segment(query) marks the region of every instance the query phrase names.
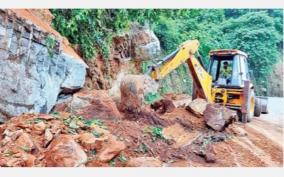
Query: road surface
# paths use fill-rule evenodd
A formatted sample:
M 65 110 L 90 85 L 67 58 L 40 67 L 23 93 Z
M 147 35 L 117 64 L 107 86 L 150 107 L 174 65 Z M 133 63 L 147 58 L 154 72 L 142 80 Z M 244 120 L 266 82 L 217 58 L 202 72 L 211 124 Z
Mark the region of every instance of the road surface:
M 260 118 L 262 120 L 268 121 L 272 123 L 275 123 L 282 126 L 283 127 L 284 108 L 284 98 L 282 97 L 269 97 L 268 102 L 268 108 L 269 114 L 262 114 Z

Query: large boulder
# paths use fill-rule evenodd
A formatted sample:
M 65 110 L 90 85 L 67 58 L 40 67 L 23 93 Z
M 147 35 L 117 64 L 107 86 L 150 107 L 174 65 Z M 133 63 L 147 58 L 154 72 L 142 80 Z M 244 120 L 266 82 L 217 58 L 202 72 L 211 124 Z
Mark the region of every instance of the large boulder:
M 55 111 L 65 111 L 73 113 L 77 115 L 80 115 L 88 119 L 98 118 L 103 119 L 120 119 L 121 115 L 117 108 L 115 103 L 109 96 L 106 90 L 84 90 L 74 94 L 71 99 L 69 99 L 65 102 L 59 104 L 55 106 Z
M 87 156 L 79 144 L 76 143 L 70 135 L 61 135 L 52 141 L 47 152 L 45 154 L 46 166 L 51 167 L 71 167 L 84 166 L 84 165 L 87 161 Z
M 233 121 L 237 120 L 237 116 L 236 111 L 234 111 L 223 106 L 215 103 L 216 104 L 208 104 L 204 112 L 204 118 L 207 125 L 213 129 L 217 131 L 221 131 L 224 130 L 225 126 L 229 124 Z
M 156 93 L 158 89 L 159 85 L 153 80 L 148 76 L 142 75 L 133 75 L 129 74 L 124 76 L 120 85 L 121 101 L 120 105 L 122 110 L 131 110 L 135 112 L 136 111 L 140 112 L 144 101 L 144 95 L 148 93 Z
M 186 110 L 187 110 L 193 113 L 194 114 L 198 117 L 202 117 L 207 105 L 208 105 L 208 102 L 204 99 L 198 98 L 194 100 L 187 105 L 189 106 L 186 106 Z
M 71 93 L 83 87 L 85 79 L 87 65 L 83 61 L 60 36 L 57 32 L 50 27 L 49 24 L 42 23 L 40 19 L 33 15 L 32 11 L 28 10 L 0 10 L 0 91 L 0 120 L 19 115 L 26 112 L 35 112 L 48 113 L 56 103 L 59 93 Z

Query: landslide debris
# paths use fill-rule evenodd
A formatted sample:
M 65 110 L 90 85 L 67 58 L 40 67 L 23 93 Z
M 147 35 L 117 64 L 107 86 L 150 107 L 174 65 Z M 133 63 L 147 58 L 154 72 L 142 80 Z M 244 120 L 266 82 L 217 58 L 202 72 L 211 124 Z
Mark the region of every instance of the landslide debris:
M 68 167 L 75 167 L 84 166 L 89 162 L 95 160 L 99 162 L 105 163 L 109 161 L 114 157 L 118 155 L 121 151 L 125 149 L 125 145 L 123 141 L 117 139 L 117 137 L 111 134 L 101 120 L 96 119 L 88 120 L 80 116 L 76 116 L 68 113 L 63 112 L 50 115 L 42 114 L 25 114 L 19 117 L 14 117 L 0 127 L 1 132 L 0 159 L 0 166 L 12 167 L 23 166 L 38 166 L 42 167 L 46 166 L 53 167 L 57 166 Z M 94 158 L 97 153 L 98 157 Z
M 236 122 L 224 126 L 222 130 L 215 130 L 207 124 L 204 117 L 199 117 L 182 107 L 175 108 L 170 112 L 158 114 L 147 105 L 143 105 L 140 111 L 122 111 L 116 108 L 116 104 L 108 97 L 100 92 L 90 90 L 79 93 L 82 104 L 76 104 L 71 111 L 70 102 L 66 103 L 65 112 L 54 112 L 50 115 L 44 114 L 26 114 L 11 119 L 4 124 L 0 125 L 0 165 L 5 167 L 30 166 L 43 167 L 47 166 L 92 167 L 151 167 L 174 166 L 193 167 L 198 166 L 207 167 L 212 166 L 216 167 L 243 166 L 283 166 L 282 146 L 267 138 L 255 127 Z M 106 112 L 106 108 L 90 112 L 85 108 L 91 105 L 95 108 L 96 104 L 107 100 L 111 103 Z M 122 118 L 109 118 L 110 113 L 117 115 L 117 111 Z M 74 113 L 83 113 L 88 112 L 87 117 Z M 96 103 L 91 103 L 93 99 L 98 99 Z

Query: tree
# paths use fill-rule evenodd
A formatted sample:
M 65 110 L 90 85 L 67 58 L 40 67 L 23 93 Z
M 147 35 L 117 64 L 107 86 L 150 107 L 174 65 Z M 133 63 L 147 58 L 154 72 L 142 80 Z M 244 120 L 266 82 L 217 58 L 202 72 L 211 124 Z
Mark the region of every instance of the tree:
M 256 79 L 256 84 L 262 87 L 267 88 L 267 78 L 274 64 L 279 60 L 280 56 L 280 52 L 277 47 L 278 39 L 278 35 L 277 31 L 275 27 L 275 23 L 273 18 L 268 16 L 267 12 L 263 11 L 258 12 L 251 12 L 239 17 L 235 19 L 231 19 L 227 21 L 222 24 L 222 29 L 225 39 L 230 42 L 230 48 L 236 48 L 248 53 L 249 57 L 248 61 L 251 69 L 254 71 L 254 75 Z

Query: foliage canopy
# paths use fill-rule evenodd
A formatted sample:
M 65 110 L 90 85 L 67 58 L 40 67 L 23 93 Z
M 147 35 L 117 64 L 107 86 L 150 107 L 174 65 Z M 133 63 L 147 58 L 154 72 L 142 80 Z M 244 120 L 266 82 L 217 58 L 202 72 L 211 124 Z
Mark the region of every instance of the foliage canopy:
M 71 43 L 79 45 L 82 54 L 85 59 L 89 59 L 95 56 L 96 53 L 101 53 L 107 60 L 109 53 L 109 47 L 112 40 L 112 36 L 127 31 L 131 23 L 135 21 L 143 25 L 148 24 L 158 37 L 165 54 L 169 53 L 174 50 L 182 42 L 189 39 L 198 39 L 201 45 L 199 51 L 206 64 L 208 60 L 208 52 L 213 49 L 224 48 L 233 48 L 242 50 L 249 54 L 249 64 L 254 73 L 256 84 L 265 88 L 267 87 L 267 79 L 272 69 L 273 65 L 279 61 L 281 57 L 283 46 L 283 10 L 279 9 L 190 9 L 173 10 L 159 9 L 63 9 L 51 10 L 55 17 L 53 21 L 53 25 L 62 35 L 67 37 Z M 188 72 L 185 65 L 179 67 L 176 73 L 178 77 L 183 79 L 179 92 L 188 92 L 191 82 L 188 81 Z M 167 77 L 169 81 L 173 76 L 171 75 Z

